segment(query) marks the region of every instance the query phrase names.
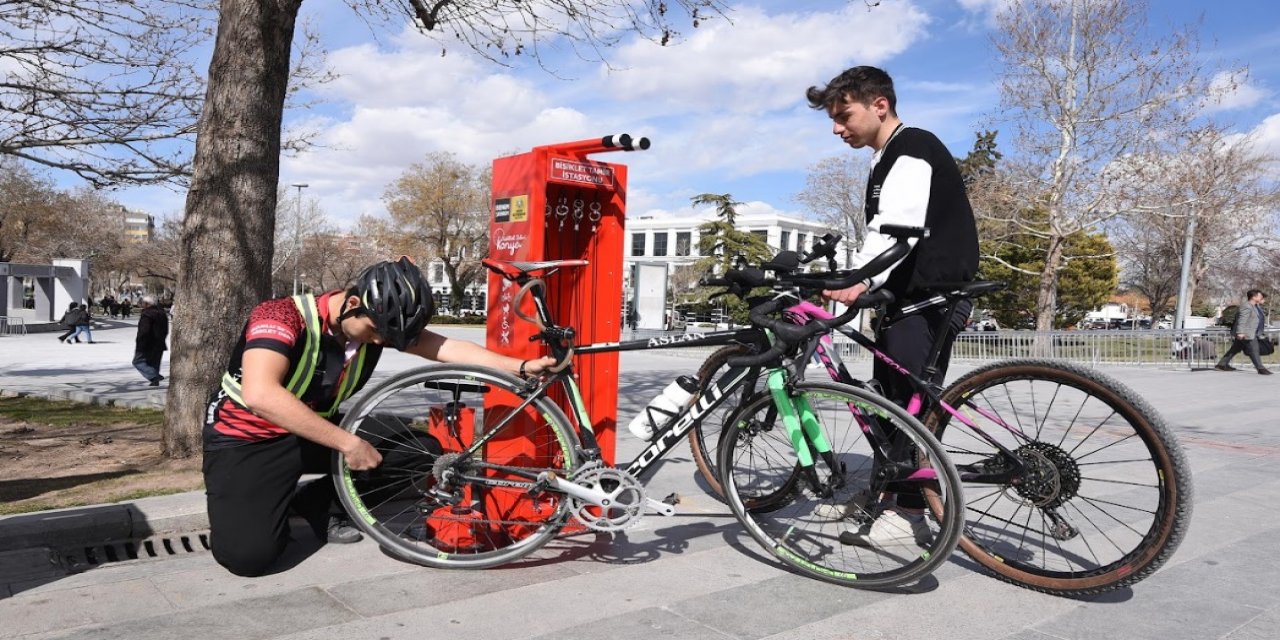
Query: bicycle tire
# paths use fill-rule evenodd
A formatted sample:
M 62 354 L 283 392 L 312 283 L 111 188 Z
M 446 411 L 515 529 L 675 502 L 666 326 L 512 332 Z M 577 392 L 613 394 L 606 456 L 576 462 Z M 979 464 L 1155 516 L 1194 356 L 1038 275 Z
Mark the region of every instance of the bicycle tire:
M 570 517 L 569 500 L 547 490 L 533 497 L 519 484 L 532 482 L 527 476 L 550 470 L 568 478 L 579 465 L 579 441 L 566 416 L 545 396 L 539 397 L 481 449 L 468 473 L 486 480 L 512 482 L 512 486 L 460 481 L 449 499 L 437 493 L 440 457 L 464 450 L 478 434 L 486 434 L 521 401 L 524 383 L 512 375 L 481 367 L 466 365 L 431 365 L 398 373 L 361 396 L 341 422 L 342 428 L 365 439 L 383 454 L 383 463 L 374 470 L 359 473 L 348 468 L 341 452 L 334 455 L 333 470 L 340 502 L 357 526 L 395 558 L 435 568 L 485 568 L 507 564 L 533 552 L 551 540 Z
M 689 443 L 692 456 L 702 480 L 707 484 L 713 496 L 724 502 L 724 494 L 719 475 L 716 459 L 724 422 L 719 411 L 698 422 L 689 433 Z M 726 366 L 729 358 L 748 355 L 750 351 L 747 347 L 740 345 L 727 345 L 716 350 L 703 363 L 696 373 L 700 397 L 701 391 L 716 380 L 718 372 Z
M 796 452 L 782 427 L 755 422 L 752 417 L 774 404 L 768 391 L 757 394 L 735 412 L 729 423 L 734 429 L 721 440 L 718 461 L 730 508 L 752 537 L 775 557 L 804 575 L 832 583 L 859 588 L 884 589 L 916 582 L 945 562 L 959 540 L 963 500 L 958 476 L 939 444 L 915 418 L 878 395 L 851 386 L 830 382 L 803 382 L 794 385 L 792 393 L 809 401 L 840 464 L 839 485 L 829 497 L 819 497 L 806 482 L 797 483 L 788 504 L 768 512 L 747 509 L 744 497 L 759 491 L 777 493 L 775 477 L 795 478 Z M 879 493 L 871 489 L 872 449 L 857 419 L 858 414 L 873 415 L 901 430 L 916 445 L 921 463 L 934 470 L 934 480 L 916 482 L 937 509 L 932 520 L 923 521 L 929 532 L 919 538 L 880 547 L 850 546 L 840 543 L 840 533 L 858 528 L 858 518 L 868 521 L 875 514 L 845 509 L 859 493 Z M 828 468 L 821 461 L 814 466 Z
M 941 400 L 958 409 L 1028 462 L 1020 485 L 966 482 L 966 528 L 959 547 L 998 578 L 1034 590 L 1057 595 L 1080 596 L 1103 593 L 1136 583 L 1157 570 L 1178 549 L 1192 512 L 1192 482 L 1186 458 L 1158 412 L 1125 385 L 1105 374 L 1066 362 L 1028 359 L 999 362 L 979 368 L 958 379 L 943 392 Z M 995 464 L 995 449 L 962 426 L 951 425 L 952 415 L 936 405 L 923 420 L 961 469 L 984 469 L 983 464 Z M 1022 436 L 1000 427 L 995 419 L 1014 424 Z M 1070 528 L 1061 527 L 1045 509 L 1050 510 Z M 1063 541 L 1053 535 L 1069 536 L 1072 527 L 1078 534 Z M 1052 413 L 1055 406 L 1063 408 L 1061 415 Z

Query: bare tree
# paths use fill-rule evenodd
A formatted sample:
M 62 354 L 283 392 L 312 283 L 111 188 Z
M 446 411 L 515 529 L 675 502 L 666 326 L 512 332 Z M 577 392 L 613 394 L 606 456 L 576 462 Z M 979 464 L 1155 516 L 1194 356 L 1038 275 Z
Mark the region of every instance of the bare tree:
M 36 174 L 22 163 L 11 158 L 0 158 L 0 262 L 12 262 L 32 256 L 33 236 L 41 234 L 42 220 L 53 217 L 56 211 L 55 200 L 58 193 L 52 182 L 45 177 Z
M 325 253 L 332 245 L 328 237 L 339 232 L 317 199 L 306 198 L 281 186 L 277 203 L 272 272 L 273 292 L 284 295 L 293 294 L 293 283 L 296 275 L 301 288 L 309 283 L 318 285 L 323 278 Z
M 843 233 L 847 264 L 850 256 L 861 248 L 866 236 L 867 223 L 864 202 L 866 183 L 870 168 L 870 156 L 844 154 L 821 160 L 809 167 L 805 188 L 794 197 L 820 220 Z
M 171 359 L 171 384 L 167 400 L 163 445 L 165 455 L 184 458 L 199 451 L 205 401 L 216 385 L 234 342 L 234 335 L 251 307 L 269 294 L 281 143 L 281 124 L 289 77 L 290 52 L 300 0 L 221 0 L 219 21 L 197 141 L 183 228 L 178 310 L 174 323 Z M 571 43 L 580 54 L 591 56 L 632 32 L 665 43 L 676 37 L 668 12 L 671 7 L 681 9 L 693 24 L 718 10 L 718 0 L 497 0 L 483 4 L 414 0 L 386 3 L 363 0 L 344 0 L 359 15 L 400 25 L 404 19 L 417 19 L 421 28 L 445 46 L 460 44 L 496 61 L 527 54 L 542 62 L 538 43 L 555 40 Z
M 1230 287 L 1199 296 L 1200 286 L 1211 271 L 1227 270 L 1272 238 L 1273 215 L 1280 204 L 1280 187 L 1271 176 L 1277 157 L 1260 149 L 1250 135 L 1229 135 L 1222 126 L 1209 121 L 1178 137 L 1170 154 L 1127 157 L 1116 172 L 1129 174 L 1135 199 L 1125 204 L 1133 213 L 1127 215 L 1119 237 L 1126 238 L 1134 253 L 1130 261 L 1141 259 L 1144 263 L 1132 265 L 1134 273 L 1153 276 L 1158 282 L 1173 277 L 1175 296 L 1188 234 L 1192 234 L 1188 294 L 1188 299 L 1228 297 L 1233 300 L 1238 293 Z
M 461 309 L 465 290 L 479 275 L 479 259 L 483 257 L 482 246 L 488 234 L 488 204 L 489 170 L 461 162 L 451 153 L 437 152 L 428 155 L 424 162 L 411 165 L 385 190 L 384 199 L 390 218 L 386 229 L 390 234 L 386 241 L 396 252 L 431 260 L 441 260 L 451 289 L 449 308 Z
M 20 0 L 0 4 L 0 115 L 6 124 L 0 133 L 0 153 L 49 167 L 71 171 L 97 186 L 121 183 L 149 183 L 170 180 L 188 173 L 190 145 L 201 104 L 203 80 L 190 63 L 192 50 L 208 41 L 213 14 L 204 0 Z
M 1024 206 L 993 212 L 1011 227 L 1045 240 L 1045 252 L 1036 307 L 1036 327 L 1044 331 L 1052 327 L 1057 300 L 1057 287 L 1067 238 L 1077 232 L 1095 230 L 1122 212 L 1114 204 L 1125 195 L 1116 192 L 1133 183 L 1116 179 L 1110 164 L 1129 155 L 1147 155 L 1165 139 L 1179 135 L 1196 112 L 1196 102 L 1210 93 L 1209 84 L 1198 65 L 1195 36 L 1189 29 L 1158 38 L 1148 37 L 1145 2 L 1105 0 L 1017 0 L 998 16 L 999 30 L 992 39 L 1002 68 L 1000 86 L 1005 115 L 1016 127 L 1017 161 L 1009 164 L 1013 186 Z M 1027 211 L 1037 211 L 1037 218 L 1020 217 Z

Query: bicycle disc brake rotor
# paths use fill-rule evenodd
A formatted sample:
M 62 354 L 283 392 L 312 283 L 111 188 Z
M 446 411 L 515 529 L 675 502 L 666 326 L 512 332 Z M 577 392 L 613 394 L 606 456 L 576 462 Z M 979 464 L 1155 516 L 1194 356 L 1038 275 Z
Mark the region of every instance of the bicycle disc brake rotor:
M 570 498 L 572 511 L 576 518 L 589 529 L 604 532 L 617 532 L 630 528 L 639 522 L 643 514 L 646 502 L 646 493 L 643 486 L 635 477 L 623 470 L 604 466 L 598 462 L 592 462 L 581 467 L 571 478 L 572 482 L 580 486 L 601 491 L 609 495 L 608 505 L 600 506 L 578 498 Z

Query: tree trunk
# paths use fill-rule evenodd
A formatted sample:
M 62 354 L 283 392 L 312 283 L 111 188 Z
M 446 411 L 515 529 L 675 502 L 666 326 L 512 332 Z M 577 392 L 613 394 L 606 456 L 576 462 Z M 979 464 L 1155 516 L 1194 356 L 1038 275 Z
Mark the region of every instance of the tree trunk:
M 1065 238 L 1056 235 L 1049 238 L 1048 246 L 1046 251 L 1044 266 L 1041 273 L 1036 312 L 1036 331 L 1041 332 L 1052 331 L 1055 317 L 1058 285 L 1058 274 L 1060 270 L 1065 243 Z M 1034 349 L 1038 355 L 1048 357 L 1052 355 L 1052 345 L 1038 339 Z
M 274 231 L 284 95 L 287 88 L 292 37 L 300 0 L 222 0 L 216 42 L 209 70 L 208 87 L 198 134 L 191 186 L 188 193 L 182 229 L 177 308 L 172 339 L 171 382 L 167 400 L 163 439 L 164 455 L 184 458 L 199 453 L 206 405 L 226 367 L 230 353 L 250 309 L 270 294 Z

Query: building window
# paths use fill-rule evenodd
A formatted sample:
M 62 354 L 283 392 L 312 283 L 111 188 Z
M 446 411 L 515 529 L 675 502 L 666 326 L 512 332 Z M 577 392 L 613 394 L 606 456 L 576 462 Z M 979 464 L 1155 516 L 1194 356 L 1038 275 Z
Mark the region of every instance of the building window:
M 691 232 L 677 232 L 676 237 L 676 256 L 687 256 L 691 255 Z
M 767 230 L 754 230 L 750 232 L 750 233 L 757 237 L 762 243 L 767 244 L 768 242 L 768 234 Z
M 780 238 L 780 249 L 784 251 L 791 249 L 790 245 L 790 231 L 782 230 Z
M 666 256 L 668 247 L 668 233 L 664 232 L 657 232 L 654 237 L 654 245 L 653 256 Z
M 442 283 L 444 279 L 444 264 L 436 263 L 431 266 L 431 282 L 436 283 Z
M 632 249 L 631 254 L 633 256 L 645 256 L 645 233 L 634 233 L 632 236 L 632 241 L 631 245 Z
M 803 233 L 797 233 L 796 240 L 796 251 L 802 252 L 802 253 L 807 251 L 811 248 L 805 245 L 806 239 L 806 235 Z

